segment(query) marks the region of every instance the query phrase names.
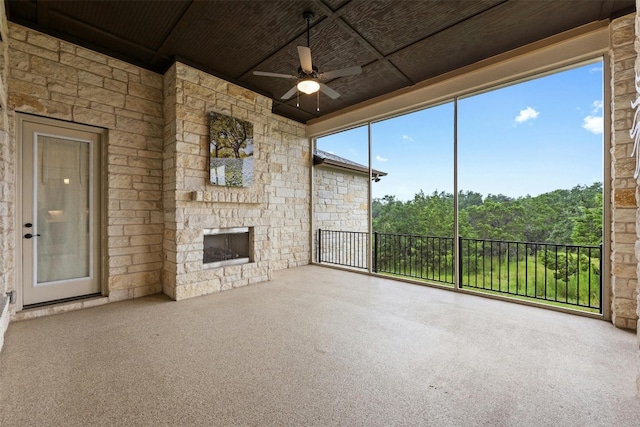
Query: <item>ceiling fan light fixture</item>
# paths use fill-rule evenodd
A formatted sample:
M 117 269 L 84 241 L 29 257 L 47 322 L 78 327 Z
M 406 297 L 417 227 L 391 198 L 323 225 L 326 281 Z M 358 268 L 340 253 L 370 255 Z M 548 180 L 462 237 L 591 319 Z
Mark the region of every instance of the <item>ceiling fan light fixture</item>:
M 301 92 L 305 93 L 306 94 L 312 94 L 316 92 L 320 89 L 320 86 L 318 82 L 314 80 L 308 79 L 310 80 L 303 80 L 297 83 L 297 89 Z

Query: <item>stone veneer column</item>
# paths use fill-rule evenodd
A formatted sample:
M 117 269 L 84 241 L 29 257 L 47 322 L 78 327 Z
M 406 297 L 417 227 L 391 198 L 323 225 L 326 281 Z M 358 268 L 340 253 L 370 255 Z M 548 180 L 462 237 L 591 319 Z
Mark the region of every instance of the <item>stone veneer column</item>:
M 163 292 L 171 298 L 179 300 L 269 280 L 272 271 L 308 264 L 310 251 L 309 238 L 310 170 L 311 158 L 305 125 L 272 114 L 270 99 L 178 62 L 164 75 L 164 115 L 165 119 L 163 169 L 164 240 Z M 211 185 L 209 165 L 210 153 L 209 118 L 210 111 L 249 121 L 253 124 L 254 142 L 253 184 L 246 188 Z M 246 264 L 212 268 L 203 264 L 203 229 L 229 227 L 252 227 L 253 260 Z
M 4 1 L 0 5 L 0 143 L 0 251 L 2 255 L 0 259 L 0 351 L 3 345 L 3 338 L 9 322 L 9 303 L 6 292 L 15 288 L 15 236 L 14 214 L 15 208 L 15 144 L 12 144 L 8 134 L 9 130 L 9 123 L 7 113 L 6 89 L 8 69 L 8 38 L 6 14 L 4 8 Z
M 634 43 L 634 15 L 628 15 L 613 21 L 610 26 L 611 36 L 611 90 L 612 94 L 611 107 L 612 120 L 611 143 L 612 208 L 611 247 L 612 276 L 611 281 L 611 319 L 614 325 L 621 328 L 637 329 L 637 264 L 635 243 L 637 239 L 636 234 L 636 182 L 634 178 L 635 161 L 631 156 L 633 149 L 633 141 L 629 134 L 632 124 L 634 112 L 631 107 L 631 103 L 635 98 L 634 69 L 635 56 Z
M 633 39 L 635 54 L 634 67 L 635 75 L 640 75 L 640 37 L 638 36 L 640 33 L 640 0 L 636 0 L 635 28 L 635 32 L 632 37 Z M 637 316 L 640 316 L 640 265 L 636 264 L 637 268 L 637 275 L 638 279 L 636 285 L 636 312 Z M 640 240 L 636 240 L 635 250 L 636 260 L 640 259 Z M 636 383 L 638 395 L 640 398 L 640 365 L 639 363 Z M 636 197 L 639 208 L 640 206 L 640 197 L 638 197 L 640 188 L 638 185 L 640 181 L 636 181 Z M 639 319 L 637 325 L 638 341 L 638 345 L 640 349 L 640 321 Z M 636 210 L 636 224 L 640 224 L 640 209 Z M 638 234 L 635 236 L 640 237 L 640 226 L 637 229 Z
M 176 165 L 177 145 L 176 90 L 177 85 L 176 78 L 176 63 L 164 74 L 164 113 L 165 121 L 163 151 L 163 191 L 164 225 L 163 250 L 164 256 L 162 279 L 163 293 L 176 300 L 177 256 L 176 233 L 177 226 L 176 217 L 176 187 L 178 178 Z

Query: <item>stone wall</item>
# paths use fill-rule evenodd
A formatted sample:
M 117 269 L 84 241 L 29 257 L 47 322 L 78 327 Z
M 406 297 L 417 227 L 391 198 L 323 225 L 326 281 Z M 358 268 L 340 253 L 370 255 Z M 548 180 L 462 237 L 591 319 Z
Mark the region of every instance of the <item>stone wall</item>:
M 310 255 L 309 238 L 310 169 L 311 157 L 304 125 L 272 114 L 270 99 L 177 62 L 165 75 L 164 193 L 165 221 L 163 288 L 166 294 L 177 300 L 268 280 L 274 270 L 308 264 Z M 209 112 L 219 113 L 251 122 L 254 130 L 254 183 L 248 188 L 211 185 L 209 167 Z M 203 267 L 203 228 L 253 227 L 253 261 L 247 264 L 209 269 Z
M 108 294 L 111 301 L 136 297 L 164 291 L 173 298 L 179 299 L 269 279 L 272 270 L 307 264 L 310 258 L 309 227 L 310 152 L 304 125 L 273 115 L 269 99 L 180 64 L 174 65 L 164 77 L 115 59 L 14 24 L 9 24 L 7 41 L 9 51 L 8 98 L 2 113 L 10 116 L 0 122 L 0 244 L 5 254 L 2 258 L 2 295 L 16 287 L 13 261 L 15 254 L 14 233 L 15 168 L 17 164 L 14 119 L 16 111 L 108 129 L 105 164 L 107 193 L 105 199 L 107 240 L 104 244 L 108 266 Z M 208 184 L 208 113 L 213 111 L 248 120 L 255 124 L 255 182 L 251 189 L 217 188 Z M 244 266 L 202 270 L 202 227 L 213 228 L 240 225 L 254 226 L 254 262 Z
M 637 329 L 637 260 L 635 255 L 636 229 L 636 182 L 634 178 L 635 161 L 631 156 L 633 145 L 629 132 L 632 126 L 634 112 L 631 107 L 631 103 L 635 98 L 634 67 L 636 56 L 634 48 L 634 15 L 627 15 L 612 22 L 610 27 L 611 35 L 611 72 L 612 76 L 611 87 L 612 98 L 611 103 L 612 120 L 611 129 L 611 159 L 612 198 L 611 259 L 612 264 L 611 291 L 611 315 L 613 324 L 620 328 Z
M 640 75 L 640 0 L 636 0 L 636 13 L 634 17 L 634 26 L 635 32 L 633 37 L 635 50 L 634 71 L 634 75 Z M 637 264 L 637 271 L 636 304 L 636 313 L 640 318 L 640 265 Z M 640 179 L 636 183 L 636 199 L 639 209 L 636 210 L 636 224 L 640 223 L 640 199 L 639 195 L 640 187 Z M 636 260 L 640 260 L 640 227 L 637 227 L 637 238 L 635 248 Z M 637 378 L 636 382 L 638 395 L 640 398 L 640 360 L 637 369 Z M 638 344 L 640 350 L 640 321 L 639 319 L 637 324 Z M 640 98 L 640 93 L 636 95 Z
M 314 168 L 314 190 L 316 194 L 314 212 L 315 219 L 314 242 L 314 260 L 318 260 L 317 247 L 318 229 L 332 231 L 368 232 L 368 213 L 369 209 L 368 196 L 368 174 L 319 165 Z M 344 264 L 366 268 L 368 253 L 367 237 L 358 235 L 348 236 L 344 235 L 339 238 L 323 239 L 323 256 L 325 260 L 339 260 Z M 339 250 L 350 246 L 353 250 L 346 252 Z
M 14 112 L 24 112 L 108 129 L 107 159 L 104 163 L 106 168 L 108 192 L 106 200 L 107 241 L 103 244 L 107 248 L 109 300 L 118 300 L 161 292 L 162 246 L 163 224 L 161 191 L 163 139 L 162 76 L 26 28 L 9 23 L 9 46 L 8 111 L 12 125 Z M 9 152 L 10 160 L 2 163 L 2 168 L 10 168 L 11 175 L 16 164 L 14 130 L 12 128 Z M 12 278 L 11 287 L 16 286 Z
M 8 290 L 13 289 L 15 281 L 15 226 L 14 222 L 15 206 L 15 147 L 11 142 L 9 136 L 9 125 L 7 111 L 6 87 L 8 70 L 8 32 L 4 1 L 0 5 L 0 137 L 0 253 L 3 253 L 0 257 L 0 351 L 4 341 L 4 334 L 9 324 L 9 300 L 6 295 Z

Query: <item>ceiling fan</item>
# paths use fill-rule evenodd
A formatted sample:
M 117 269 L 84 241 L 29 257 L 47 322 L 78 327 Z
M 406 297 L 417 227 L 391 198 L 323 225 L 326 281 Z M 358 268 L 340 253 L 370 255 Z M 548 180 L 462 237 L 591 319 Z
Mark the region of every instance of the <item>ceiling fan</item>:
M 293 95 L 302 92 L 306 94 L 311 94 L 321 92 L 333 99 L 339 98 L 340 94 L 322 82 L 324 81 L 342 77 L 357 75 L 361 73 L 363 68 L 356 66 L 320 73 L 317 68 L 312 64 L 311 51 L 309 45 L 310 21 L 314 16 L 312 12 L 304 12 L 303 17 L 307 22 L 307 46 L 299 46 L 297 47 L 300 64 L 297 75 L 277 73 L 261 71 L 254 71 L 253 75 L 291 79 L 297 80 L 296 84 L 280 98 L 284 100 L 290 99 Z

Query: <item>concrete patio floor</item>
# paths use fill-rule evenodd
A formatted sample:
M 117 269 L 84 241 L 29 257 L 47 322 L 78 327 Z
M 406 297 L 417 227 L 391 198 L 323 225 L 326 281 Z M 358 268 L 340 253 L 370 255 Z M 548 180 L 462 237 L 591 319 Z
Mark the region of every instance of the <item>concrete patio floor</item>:
M 279 272 L 270 282 L 175 303 L 160 295 L 10 324 L 0 358 L 0 420 L 10 426 L 85 425 L 131 426 L 192 425 L 318 426 L 337 425 L 362 426 L 419 425 L 468 426 L 640 426 L 640 401 L 634 391 L 638 358 L 636 334 L 614 328 L 608 322 L 316 266 L 308 266 Z

